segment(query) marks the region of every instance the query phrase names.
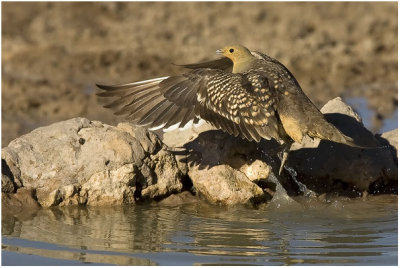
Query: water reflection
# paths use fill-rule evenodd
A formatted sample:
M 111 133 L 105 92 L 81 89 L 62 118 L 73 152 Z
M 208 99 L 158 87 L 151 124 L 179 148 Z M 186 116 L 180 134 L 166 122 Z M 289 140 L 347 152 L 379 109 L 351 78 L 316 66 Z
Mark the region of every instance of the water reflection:
M 397 264 L 397 196 L 371 197 L 367 200 L 358 199 L 354 200 L 338 199 L 323 203 L 307 199 L 297 200 L 301 205 L 284 207 L 266 206 L 257 210 L 244 207 L 227 208 L 211 206 L 204 203 L 195 203 L 178 206 L 141 205 L 126 207 L 98 208 L 64 208 L 42 209 L 27 219 L 4 215 L 2 219 L 3 249 L 3 264 L 13 264 L 13 260 L 6 257 L 8 252 L 17 252 L 45 257 L 79 261 L 83 263 L 99 263 L 123 265 L 143 265 L 242 264 L 246 265 L 255 264 L 273 265 L 292 264 Z

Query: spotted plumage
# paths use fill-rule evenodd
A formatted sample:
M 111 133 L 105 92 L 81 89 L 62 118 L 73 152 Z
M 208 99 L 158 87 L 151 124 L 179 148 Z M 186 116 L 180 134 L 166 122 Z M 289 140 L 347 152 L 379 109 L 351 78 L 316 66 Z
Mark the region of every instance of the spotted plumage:
M 354 145 L 351 139 L 341 133 L 338 129 L 328 122 L 320 112 L 302 91 L 300 85 L 286 67 L 276 60 L 260 52 L 252 52 L 240 45 L 232 45 L 216 52 L 224 56 L 219 59 L 196 64 L 183 65 L 188 71 L 181 75 L 159 78 L 127 84 L 110 86 L 98 85 L 104 92 L 97 94 L 102 97 L 116 99 L 104 107 L 115 109 L 117 115 L 123 115 L 133 123 L 153 129 L 170 129 L 175 127 L 184 128 L 191 123 L 197 124 L 202 119 L 234 136 L 239 136 L 246 139 L 258 141 L 262 138 L 267 139 L 273 138 L 282 144 L 290 144 L 294 141 L 300 142 L 305 135 L 350 145 Z

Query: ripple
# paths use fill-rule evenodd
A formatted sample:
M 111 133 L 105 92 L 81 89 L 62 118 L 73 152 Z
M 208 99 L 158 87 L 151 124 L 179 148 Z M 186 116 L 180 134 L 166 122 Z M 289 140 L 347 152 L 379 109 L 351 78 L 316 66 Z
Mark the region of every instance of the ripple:
M 364 199 L 337 199 L 330 202 L 341 202 L 340 208 L 327 203 L 300 202 L 295 206 L 278 209 L 266 207 L 261 209 L 256 209 L 245 207 L 219 207 L 201 203 L 170 207 L 145 205 L 111 208 L 63 208 L 43 209 L 29 218 L 20 219 L 6 216 L 2 218 L 3 250 L 3 262 L 12 264 L 12 254 L 20 254 L 25 258 L 41 256 L 44 264 L 53 258 L 85 263 L 95 263 L 125 265 L 191 265 L 195 264 L 238 265 L 342 264 L 353 265 L 390 264 L 395 265 L 397 261 L 397 196 L 381 196 Z

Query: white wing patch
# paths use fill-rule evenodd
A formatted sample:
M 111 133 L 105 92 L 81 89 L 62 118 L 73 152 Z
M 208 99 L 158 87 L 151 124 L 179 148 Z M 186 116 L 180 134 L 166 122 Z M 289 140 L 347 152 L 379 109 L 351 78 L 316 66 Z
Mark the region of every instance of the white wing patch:
M 186 130 L 192 128 L 192 127 L 196 128 L 200 126 L 206 122 L 205 120 L 201 119 L 197 122 L 199 123 L 193 124 L 193 119 L 189 121 L 182 127 L 180 128 L 177 127 L 179 126 L 181 122 L 179 122 L 175 124 L 170 126 L 171 127 L 165 128 L 164 127 L 163 132 L 169 132 L 178 129 L 180 131 Z M 157 129 L 159 129 L 158 127 Z M 151 128 L 150 130 L 152 130 Z
M 153 130 L 157 130 L 162 128 L 167 124 L 165 123 L 162 124 L 151 128 L 148 128 L 148 130 L 155 131 Z
M 144 84 L 147 84 L 153 82 L 161 82 L 161 81 L 166 79 L 170 77 L 168 76 L 164 77 L 157 78 L 146 80 L 130 83 L 125 85 L 128 86 L 136 86 Z

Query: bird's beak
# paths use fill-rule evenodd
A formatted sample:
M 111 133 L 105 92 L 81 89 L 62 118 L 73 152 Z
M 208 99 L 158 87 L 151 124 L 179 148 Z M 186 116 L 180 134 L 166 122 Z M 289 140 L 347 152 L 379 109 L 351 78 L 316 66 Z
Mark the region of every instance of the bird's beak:
M 216 52 L 217 55 L 223 55 L 224 51 L 222 49 L 218 49 Z

